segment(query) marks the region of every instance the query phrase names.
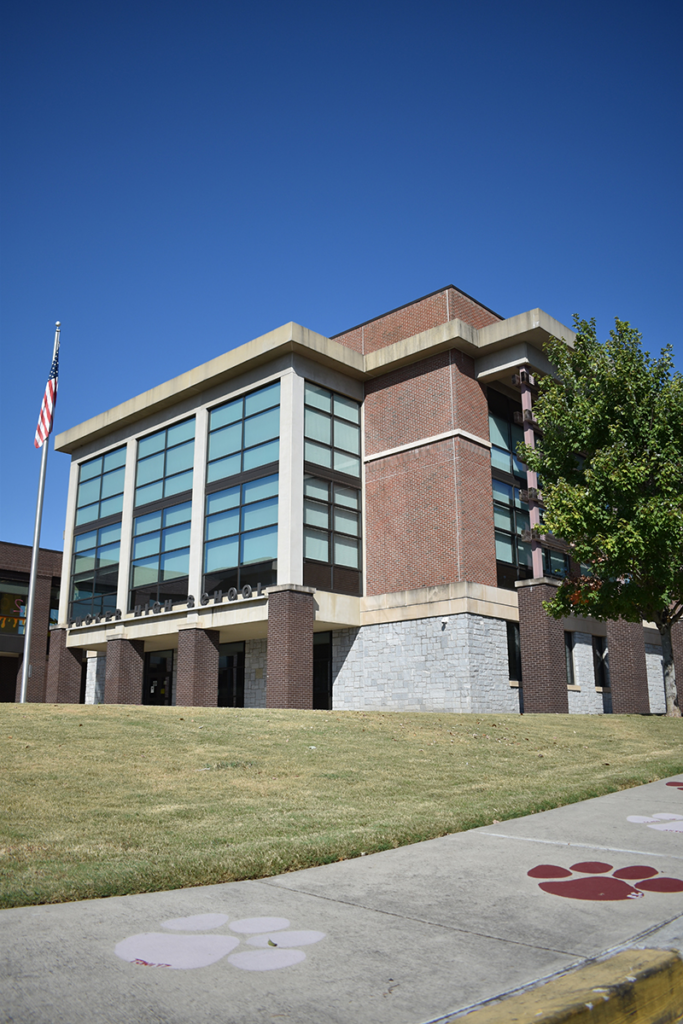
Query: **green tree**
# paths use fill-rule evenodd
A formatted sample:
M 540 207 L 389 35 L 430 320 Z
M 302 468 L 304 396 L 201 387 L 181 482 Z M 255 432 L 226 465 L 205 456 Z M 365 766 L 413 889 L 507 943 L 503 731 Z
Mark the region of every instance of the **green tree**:
M 568 575 L 545 608 L 555 619 L 570 614 L 588 614 L 600 620 L 621 618 L 634 622 L 644 619 L 655 623 L 661 635 L 667 715 L 680 715 L 676 692 L 671 629 L 683 614 L 683 376 L 673 368 L 672 347 L 666 346 L 657 360 L 642 350 L 640 333 L 619 319 L 604 345 L 597 340 L 595 322 L 574 318 L 577 339 L 573 350 L 563 340 L 551 339 L 547 352 L 558 373 L 541 379 L 534 414 L 543 432 L 535 449 L 520 445 L 520 455 L 540 476 L 545 510 L 542 529 L 566 540 L 582 572 Z

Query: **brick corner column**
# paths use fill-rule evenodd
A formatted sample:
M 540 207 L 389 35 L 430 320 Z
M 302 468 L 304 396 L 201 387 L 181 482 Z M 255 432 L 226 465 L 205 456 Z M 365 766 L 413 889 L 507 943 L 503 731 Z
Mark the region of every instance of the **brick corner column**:
M 314 588 L 291 584 L 268 588 L 268 623 L 266 707 L 311 709 L 313 705 L 313 630 L 315 613 L 314 598 Z
M 67 634 L 67 628 L 57 628 L 50 631 L 50 646 L 45 689 L 45 703 L 80 703 L 82 673 L 83 651 L 79 648 L 70 648 L 66 646 Z
M 142 704 L 142 698 L 144 667 L 144 640 L 129 640 L 122 637 L 112 637 L 107 640 L 104 704 Z
M 617 714 L 649 714 L 650 710 L 644 637 L 641 622 L 632 623 L 619 619 L 607 621 L 607 648 L 613 712 Z
M 672 645 L 678 697 L 678 706 L 683 712 L 683 620 L 680 620 L 672 626 Z
M 219 634 L 218 630 L 206 630 L 196 627 L 178 630 L 177 670 L 175 704 L 181 706 L 216 707 L 218 702 Z
M 522 688 L 525 713 L 569 713 L 567 686 L 564 635 L 562 620 L 554 620 L 544 609 L 541 602 L 552 600 L 559 582 L 546 577 L 517 582 L 519 610 L 520 648 L 522 667 Z

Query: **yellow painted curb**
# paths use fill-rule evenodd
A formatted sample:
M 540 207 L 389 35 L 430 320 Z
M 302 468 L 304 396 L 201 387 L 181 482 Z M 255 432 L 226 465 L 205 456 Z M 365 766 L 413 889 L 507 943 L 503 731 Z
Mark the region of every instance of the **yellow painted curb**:
M 473 1011 L 460 1019 L 470 1024 L 617 1024 L 674 1024 L 683 1018 L 683 961 L 677 951 L 653 950 L 630 950 L 617 954 L 608 960 L 588 966 L 548 982 L 532 990 Z

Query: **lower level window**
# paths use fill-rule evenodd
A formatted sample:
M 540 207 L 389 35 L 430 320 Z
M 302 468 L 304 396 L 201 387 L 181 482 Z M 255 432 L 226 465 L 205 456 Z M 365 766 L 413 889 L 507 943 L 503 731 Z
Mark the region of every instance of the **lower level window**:
M 130 606 L 132 611 L 136 606 L 146 607 L 157 602 L 185 603 L 188 593 L 190 539 L 191 501 L 134 518 Z
M 70 607 L 70 618 L 104 615 L 115 610 L 117 594 L 121 527 L 120 523 L 111 525 L 76 535 L 74 539 L 74 550 L 72 568 L 72 587 Z
M 230 588 L 242 589 L 247 584 L 254 588 L 259 583 L 265 586 L 276 583 L 278 532 L 278 473 L 219 490 L 207 495 L 206 503 L 204 559 L 204 591 L 210 594 L 219 589 L 225 593 Z

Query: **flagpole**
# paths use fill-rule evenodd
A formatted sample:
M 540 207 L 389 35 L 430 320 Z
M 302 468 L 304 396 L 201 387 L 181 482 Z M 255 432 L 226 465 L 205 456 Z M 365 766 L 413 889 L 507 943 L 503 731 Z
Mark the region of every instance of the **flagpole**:
M 41 526 L 49 440 L 49 434 L 43 445 L 36 513 L 27 605 L 24 641 L 24 652 L 22 668 L 22 676 L 20 696 L 20 703 L 25 703 L 27 699 L 28 680 L 30 675 L 30 658 L 31 642 L 38 564 Z M 60 323 L 57 322 L 54 342 L 52 362 L 56 357 L 59 350 L 60 338 Z

